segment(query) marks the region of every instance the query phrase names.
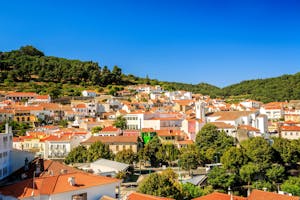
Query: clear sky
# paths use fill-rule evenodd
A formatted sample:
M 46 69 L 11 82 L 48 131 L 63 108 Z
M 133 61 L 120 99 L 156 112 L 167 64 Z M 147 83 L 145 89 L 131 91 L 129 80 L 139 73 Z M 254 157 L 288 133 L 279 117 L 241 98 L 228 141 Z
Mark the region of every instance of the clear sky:
M 8 51 L 26 45 L 32 45 L 43 51 L 47 55 L 84 60 L 93 60 L 102 66 L 106 65 L 111 69 L 115 64 L 122 68 L 124 73 L 136 75 L 142 77 L 148 76 L 159 80 L 195 83 L 205 82 L 221 87 L 245 80 L 252 79 L 278 76 L 284 74 L 292 74 L 300 71 L 300 1 L 294 0 L 194 0 L 88 0 L 22 0 L 18 1 L 10 0 L 0 2 L 0 51 Z

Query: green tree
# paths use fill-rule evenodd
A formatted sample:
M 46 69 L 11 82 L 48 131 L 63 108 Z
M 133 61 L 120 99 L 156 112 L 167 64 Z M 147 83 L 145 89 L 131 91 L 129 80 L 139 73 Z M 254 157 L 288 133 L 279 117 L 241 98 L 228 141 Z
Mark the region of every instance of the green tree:
M 197 133 L 196 138 L 196 144 L 200 150 L 202 155 L 206 155 L 206 159 L 210 161 L 211 162 L 213 162 L 217 160 L 219 161 L 224 152 L 229 148 L 233 146 L 234 146 L 234 140 L 232 137 L 225 135 L 227 134 L 223 131 L 219 131 L 217 127 L 214 125 L 209 123 L 205 125 L 204 125 L 201 130 Z
M 265 188 L 269 191 L 275 190 L 274 189 L 274 185 L 273 185 L 269 182 L 263 180 L 260 180 L 253 182 L 252 187 L 253 188 L 261 190 L 264 190 Z
M 178 149 L 175 145 L 171 144 L 162 144 L 159 148 L 157 153 L 156 154 L 157 159 L 162 163 L 168 163 L 168 166 L 170 166 L 170 163 L 178 159 L 179 150 Z
M 153 166 L 157 166 L 159 163 L 159 161 L 156 156 L 157 156 L 157 153 L 162 145 L 160 139 L 159 140 L 158 136 L 155 136 L 145 145 L 143 149 L 140 153 L 140 157 L 139 155 L 140 160 L 147 161 L 149 161 L 152 167 Z
M 96 133 L 97 133 L 102 130 L 102 127 L 100 126 L 95 126 L 97 127 L 93 127 L 91 131 L 93 134 Z
M 288 180 L 284 181 L 282 185 L 281 184 L 281 189 L 286 192 L 291 193 L 293 195 L 300 196 L 300 177 L 289 177 Z
M 190 172 L 191 169 L 195 169 L 201 164 L 202 164 L 204 159 L 203 156 L 201 156 L 197 150 L 197 147 L 194 145 L 190 145 L 187 147 L 181 148 L 179 158 L 179 167 L 183 169 L 187 170 Z
M 127 123 L 126 117 L 125 119 L 122 115 L 121 115 L 117 117 L 113 124 L 115 127 L 120 128 L 123 130 L 126 129 Z
M 66 164 L 75 163 L 83 163 L 87 161 L 87 149 L 83 146 L 80 146 L 76 147 L 70 151 L 70 152 L 67 156 L 64 161 Z
M 261 170 L 265 169 L 271 166 L 273 159 L 273 150 L 270 145 L 264 138 L 260 137 L 256 137 L 245 141 L 241 144 L 242 147 L 246 156 L 253 162 L 259 166 Z
M 227 170 L 222 167 L 215 167 L 209 172 L 208 177 L 208 183 L 213 186 L 213 188 L 217 189 L 221 189 L 225 190 L 229 187 L 231 187 L 235 184 L 237 176 L 233 173 L 230 173 L 226 171 Z
M 278 183 L 283 181 L 284 179 L 285 168 L 282 166 L 277 164 L 273 164 L 275 165 L 272 165 L 272 167 L 266 170 L 266 175 L 269 181 L 272 182 L 275 186 L 275 183 Z
M 177 180 L 177 174 L 170 169 L 167 169 L 160 174 L 158 173 L 153 173 L 151 174 L 142 181 L 138 187 L 138 192 L 151 195 L 162 197 L 166 197 L 173 198 L 180 200 L 182 199 L 182 197 L 181 188 L 179 183 Z
M 68 120 L 61 120 L 58 122 L 59 126 L 60 126 L 64 128 L 66 128 L 68 125 Z
M 20 48 L 20 52 L 23 54 L 31 56 L 44 56 L 44 53 L 35 48 L 35 47 L 28 45 L 29 46 L 24 46 Z
M 221 158 L 221 162 L 224 168 L 233 172 L 238 172 L 238 171 L 241 167 L 241 166 L 245 164 L 247 159 L 245 157 L 243 154 L 243 152 L 241 149 L 241 148 L 236 147 L 232 147 L 225 151 L 222 157 Z
M 188 199 L 188 200 L 192 199 L 209 194 L 213 192 L 213 188 L 210 186 L 207 187 L 203 189 L 198 186 L 196 186 L 190 183 L 184 183 L 186 184 L 181 184 L 182 189 L 182 193 L 183 199 Z
M 125 150 L 120 151 L 116 154 L 115 159 L 116 161 L 125 163 L 129 164 L 133 164 L 133 162 L 137 160 L 137 157 L 135 153 L 130 149 L 127 149 Z
M 114 157 L 112 151 L 110 150 L 108 145 L 104 144 L 99 141 L 92 143 L 87 152 L 87 160 L 88 162 L 92 162 L 98 160 L 100 158 L 108 159 L 112 159 Z
M 256 179 L 257 179 L 257 176 L 260 171 L 259 166 L 251 162 L 247 163 L 249 164 L 243 165 L 240 169 L 239 174 L 241 179 L 248 184 L 249 187 L 251 183 Z
M 278 155 L 279 154 L 281 159 L 283 163 L 292 164 L 294 164 L 298 162 L 300 153 L 297 148 L 294 147 L 298 145 L 293 145 L 294 142 L 284 138 L 273 138 L 274 142 L 272 146 L 272 147 Z

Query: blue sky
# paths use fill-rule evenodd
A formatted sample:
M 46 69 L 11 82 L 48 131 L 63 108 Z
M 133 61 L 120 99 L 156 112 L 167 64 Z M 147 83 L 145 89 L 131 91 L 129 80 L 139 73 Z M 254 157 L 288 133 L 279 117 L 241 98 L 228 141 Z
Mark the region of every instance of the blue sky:
M 0 5 L 0 51 L 8 51 L 26 45 L 32 45 L 43 51 L 47 55 L 84 60 L 93 60 L 102 66 L 106 65 L 111 69 L 115 64 L 122 68 L 124 73 L 143 77 L 147 75 L 151 78 L 168 81 L 176 81 L 196 84 L 201 82 L 205 82 L 221 87 L 245 80 L 252 79 L 278 76 L 284 74 L 292 74 L 300 71 L 300 2 L 296 0 L 200 0 L 121 0 L 81 0 L 75 1 L 67 0 L 63 1 L 55 0 L 35 1 L 37 0 L 15 1 L 2 1 Z

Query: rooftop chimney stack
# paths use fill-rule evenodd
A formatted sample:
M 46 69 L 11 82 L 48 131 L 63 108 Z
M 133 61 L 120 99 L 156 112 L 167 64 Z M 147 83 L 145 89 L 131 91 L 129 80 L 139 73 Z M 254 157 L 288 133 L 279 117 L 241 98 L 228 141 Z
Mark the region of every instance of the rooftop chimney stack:
M 75 186 L 75 177 L 69 177 L 68 179 L 68 183 L 72 186 Z

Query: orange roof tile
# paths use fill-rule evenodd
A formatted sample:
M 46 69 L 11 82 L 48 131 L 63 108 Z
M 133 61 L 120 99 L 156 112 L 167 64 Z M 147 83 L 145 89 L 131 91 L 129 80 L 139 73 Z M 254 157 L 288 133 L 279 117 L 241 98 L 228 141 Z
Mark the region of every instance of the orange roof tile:
M 243 116 L 246 116 L 251 114 L 255 112 L 253 111 L 225 111 L 221 112 L 216 112 L 208 116 L 211 117 L 219 117 L 218 120 L 218 121 L 227 120 L 234 120 Z
M 86 145 L 92 144 L 93 143 L 99 141 L 103 143 L 109 144 L 110 143 L 137 143 L 138 139 L 138 136 L 92 136 L 87 140 L 83 142 L 81 142 L 81 144 Z
M 36 93 L 32 92 L 12 92 L 8 94 L 7 95 L 7 96 L 12 97 L 33 97 L 37 95 Z
M 235 128 L 233 125 L 222 122 L 209 122 L 209 123 L 214 125 L 218 128 L 224 129 L 229 128 Z
M 300 131 L 300 127 L 298 126 L 282 126 L 281 129 L 283 131 Z
M 51 176 L 56 176 L 62 174 L 62 170 L 67 170 L 63 173 L 68 173 L 81 172 L 82 174 L 82 171 L 78 169 L 74 168 L 57 161 L 49 160 L 44 160 L 44 171 L 38 176 L 42 177 Z
M 172 200 L 172 198 L 163 197 L 159 197 L 151 195 L 149 195 L 145 194 L 134 192 L 132 193 L 127 196 L 127 200 Z
M 295 196 L 292 196 L 284 195 L 272 192 L 268 192 L 254 189 L 251 193 L 249 197 L 248 196 L 248 200 L 299 200 L 300 198 Z
M 192 199 L 194 200 L 247 200 L 247 198 L 243 197 L 235 196 L 234 195 L 232 199 L 231 198 L 231 196 L 227 194 L 217 192 L 213 192 L 213 193 L 200 197 Z
M 63 174 L 56 176 L 50 176 L 37 178 L 33 179 L 29 179 L 7 186 L 0 188 L 0 192 L 5 195 L 9 195 L 18 198 L 24 198 L 32 196 L 49 195 L 57 194 L 62 193 L 73 191 L 80 189 L 84 189 L 92 187 L 120 182 L 120 180 L 118 179 L 108 177 L 98 176 L 86 173 L 80 172 L 75 173 Z M 74 177 L 75 181 L 75 185 L 73 187 L 68 181 L 69 177 Z M 33 182 L 34 181 L 35 188 L 32 188 Z
M 237 128 L 249 131 L 252 131 L 259 132 L 260 130 L 254 127 L 247 125 L 241 125 Z
M 74 107 L 77 108 L 86 108 L 86 105 L 84 104 L 78 104 Z
M 37 99 L 49 99 L 49 95 L 38 95 L 34 98 Z
M 158 136 L 178 136 L 182 135 L 180 130 L 171 130 L 165 129 L 167 130 L 158 130 L 154 131 L 156 132 Z
M 106 126 L 108 127 L 104 127 L 101 131 L 102 132 L 115 132 L 120 131 L 120 129 L 112 126 Z

